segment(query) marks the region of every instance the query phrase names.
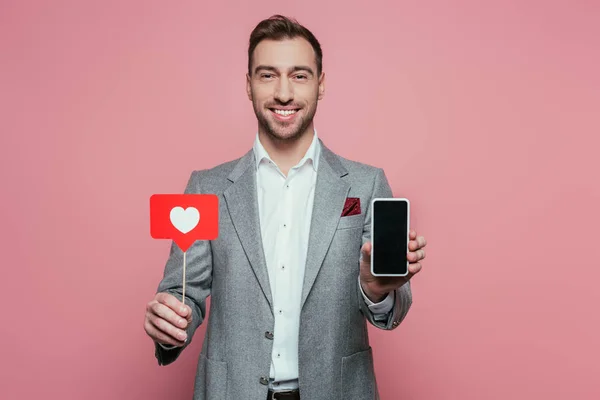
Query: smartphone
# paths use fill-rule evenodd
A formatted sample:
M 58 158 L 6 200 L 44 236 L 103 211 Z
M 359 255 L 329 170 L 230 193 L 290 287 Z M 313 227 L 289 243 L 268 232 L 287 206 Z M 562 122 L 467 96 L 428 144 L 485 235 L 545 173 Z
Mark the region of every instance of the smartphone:
M 409 237 L 409 229 L 410 203 L 408 199 L 404 198 L 376 198 L 372 200 L 371 208 L 372 212 L 371 229 L 371 273 L 375 276 L 406 276 L 408 273 L 408 262 L 407 258 Z

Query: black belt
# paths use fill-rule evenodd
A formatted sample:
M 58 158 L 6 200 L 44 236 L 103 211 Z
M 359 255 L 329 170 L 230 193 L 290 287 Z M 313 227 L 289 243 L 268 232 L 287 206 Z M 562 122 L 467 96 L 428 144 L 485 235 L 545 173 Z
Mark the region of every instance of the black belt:
M 289 390 L 278 391 L 274 392 L 273 390 L 269 389 L 268 392 L 267 400 L 300 400 L 299 389 Z

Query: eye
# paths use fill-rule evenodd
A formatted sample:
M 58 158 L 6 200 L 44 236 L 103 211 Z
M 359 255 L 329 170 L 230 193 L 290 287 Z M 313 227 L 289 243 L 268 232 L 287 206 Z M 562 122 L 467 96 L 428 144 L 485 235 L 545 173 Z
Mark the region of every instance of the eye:
M 301 74 L 297 75 L 296 74 L 296 78 L 301 80 L 305 80 L 307 79 L 307 75 Z
M 272 74 L 266 73 L 262 73 L 261 75 L 260 73 L 260 78 L 263 79 L 269 79 L 274 75 Z

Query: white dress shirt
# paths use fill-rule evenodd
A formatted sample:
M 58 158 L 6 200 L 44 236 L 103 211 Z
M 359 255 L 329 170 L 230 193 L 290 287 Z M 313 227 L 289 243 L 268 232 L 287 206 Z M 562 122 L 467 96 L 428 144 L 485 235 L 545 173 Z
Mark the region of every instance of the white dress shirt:
M 256 185 L 262 241 L 273 301 L 273 310 L 275 318 L 269 387 L 278 390 L 282 390 L 298 388 L 298 347 L 301 297 L 308 245 L 310 227 L 319 160 L 321 150 L 316 130 L 312 142 L 305 155 L 295 166 L 290 169 L 286 177 L 264 149 L 257 133 L 253 147 L 256 164 Z M 375 315 L 375 319 L 385 320 L 393 307 L 395 296 L 394 290 L 381 302 L 375 304 L 367 298 L 360 284 L 360 276 L 357 283 L 369 308 Z M 164 349 L 171 349 L 176 346 L 161 345 Z
M 272 358 L 269 387 L 284 390 L 298 387 L 298 346 L 301 296 L 303 283 L 314 197 L 320 153 L 320 144 L 315 130 L 312 142 L 305 155 L 295 166 L 290 169 L 286 177 L 270 157 L 262 145 L 257 134 L 253 148 L 256 162 L 256 175 L 258 202 L 262 239 L 273 302 L 273 308 L 275 319 Z M 394 303 L 394 292 L 390 292 L 386 299 L 379 303 L 372 303 L 363 292 L 363 296 L 370 309 L 382 319 L 386 318 Z

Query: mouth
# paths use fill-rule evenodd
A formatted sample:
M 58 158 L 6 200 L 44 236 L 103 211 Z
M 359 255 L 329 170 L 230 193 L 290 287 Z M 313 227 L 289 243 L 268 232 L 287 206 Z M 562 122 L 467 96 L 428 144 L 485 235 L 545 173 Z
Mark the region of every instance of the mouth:
M 282 121 L 288 121 L 292 120 L 300 109 L 298 108 L 269 108 L 269 109 L 276 119 Z

